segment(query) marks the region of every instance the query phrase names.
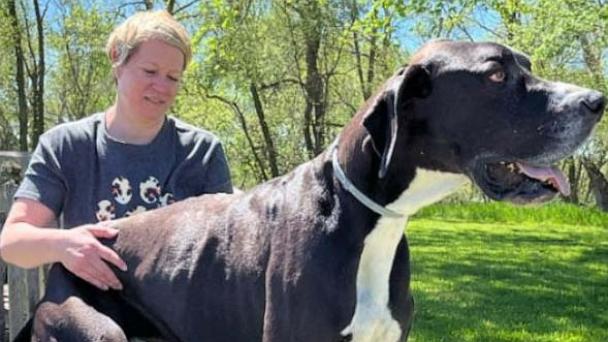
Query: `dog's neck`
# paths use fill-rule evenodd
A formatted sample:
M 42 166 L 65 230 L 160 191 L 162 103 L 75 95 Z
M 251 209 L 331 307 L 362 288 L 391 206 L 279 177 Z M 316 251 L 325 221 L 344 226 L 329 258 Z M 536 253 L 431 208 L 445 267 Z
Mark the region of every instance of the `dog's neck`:
M 380 158 L 367 139 L 365 132 L 360 131 L 349 137 L 349 141 L 353 141 L 356 143 L 338 145 L 338 162 L 342 167 L 346 176 L 357 188 L 373 201 L 405 216 L 410 216 L 423 207 L 434 203 L 449 195 L 468 182 L 468 178 L 462 174 L 425 169 L 416 165 L 417 161 L 409 159 L 406 154 L 395 150 L 392 163 L 385 177 L 381 179 L 378 176 L 378 167 Z
M 406 216 L 411 216 L 422 208 L 437 202 L 456 191 L 463 185 L 468 183 L 468 178 L 461 174 L 427 170 L 421 168 L 417 168 L 413 179 L 408 186 L 396 200 L 386 205 L 387 208 L 400 213 Z
M 378 156 L 365 145 L 365 139 L 358 139 L 356 144 L 342 147 L 341 160 L 346 166 L 346 175 L 363 191 L 367 191 L 368 195 L 388 209 L 402 214 L 401 219 L 381 216 L 370 226 L 362 227 L 366 232 L 363 239 L 363 248 L 360 255 L 356 279 L 357 298 L 355 310 L 350 322 L 341 332 L 344 337 L 350 335 L 353 341 L 369 342 L 381 340 L 386 341 L 397 341 L 403 333 L 391 314 L 390 305 L 390 275 L 398 245 L 402 239 L 408 217 L 423 207 L 436 202 L 452 193 L 469 180 L 465 175 L 429 170 L 413 165 L 405 165 L 407 157 L 397 154 L 394 161 L 402 164 L 392 165 L 403 171 L 403 176 L 399 178 L 399 172 L 388 172 L 386 178 L 379 180 L 377 174 Z M 344 205 L 359 206 L 354 212 L 369 218 L 376 214 L 351 199 Z M 381 190 L 388 190 L 392 193 L 385 197 Z M 361 223 L 369 220 L 356 220 Z

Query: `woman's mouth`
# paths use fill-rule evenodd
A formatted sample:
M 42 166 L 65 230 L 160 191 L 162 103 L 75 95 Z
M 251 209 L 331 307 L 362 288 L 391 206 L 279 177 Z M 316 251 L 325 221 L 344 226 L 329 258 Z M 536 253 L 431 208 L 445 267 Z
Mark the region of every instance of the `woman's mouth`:
M 144 100 L 155 105 L 163 105 L 167 102 L 166 101 L 158 97 L 154 96 L 144 96 Z

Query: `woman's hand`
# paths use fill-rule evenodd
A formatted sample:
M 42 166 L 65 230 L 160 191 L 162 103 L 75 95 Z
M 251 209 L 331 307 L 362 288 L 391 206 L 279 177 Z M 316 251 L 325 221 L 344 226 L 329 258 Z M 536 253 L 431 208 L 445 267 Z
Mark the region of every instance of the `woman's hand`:
M 100 224 L 94 225 L 90 225 L 85 225 L 71 229 L 62 231 L 63 235 L 59 247 L 62 251 L 60 254 L 60 261 L 70 272 L 101 289 L 106 291 L 110 288 L 118 290 L 122 290 L 122 285 L 112 270 L 105 262 L 109 262 L 125 272 L 127 268 L 125 263 L 113 250 L 99 242 L 97 238 L 114 238 L 119 230 Z

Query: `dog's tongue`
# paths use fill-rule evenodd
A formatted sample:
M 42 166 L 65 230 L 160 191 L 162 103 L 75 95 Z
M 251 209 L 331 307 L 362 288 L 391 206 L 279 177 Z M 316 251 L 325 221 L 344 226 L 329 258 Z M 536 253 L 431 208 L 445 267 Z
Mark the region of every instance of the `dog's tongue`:
M 527 165 L 521 163 L 517 163 L 518 166 L 521 172 L 528 176 L 528 177 L 536 179 L 542 182 L 548 181 L 554 186 L 565 196 L 569 196 L 571 191 L 569 183 L 564 174 L 558 168 L 554 167 L 535 167 Z

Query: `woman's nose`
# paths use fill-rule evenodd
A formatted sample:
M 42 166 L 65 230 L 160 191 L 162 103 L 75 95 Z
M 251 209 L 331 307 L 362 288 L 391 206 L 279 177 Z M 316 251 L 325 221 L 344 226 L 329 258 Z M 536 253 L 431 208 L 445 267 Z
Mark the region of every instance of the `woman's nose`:
M 174 91 L 177 84 L 173 81 L 164 76 L 158 75 L 160 76 L 155 77 L 153 83 L 154 89 L 159 92 L 162 93 L 170 93 Z

